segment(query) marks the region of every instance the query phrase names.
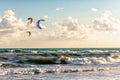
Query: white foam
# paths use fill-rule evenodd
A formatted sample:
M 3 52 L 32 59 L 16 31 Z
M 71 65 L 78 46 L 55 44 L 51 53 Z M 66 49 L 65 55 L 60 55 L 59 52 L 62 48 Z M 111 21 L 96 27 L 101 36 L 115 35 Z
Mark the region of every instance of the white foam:
M 17 68 L 1 68 L 0 71 L 0 75 L 33 75 L 37 74 L 50 73 L 70 73 L 85 72 L 90 72 L 103 71 L 116 69 L 120 68 L 120 66 L 105 65 L 99 66 L 100 65 L 96 66 L 80 66 L 66 65 L 44 65 L 42 66 L 37 66 L 31 67 Z

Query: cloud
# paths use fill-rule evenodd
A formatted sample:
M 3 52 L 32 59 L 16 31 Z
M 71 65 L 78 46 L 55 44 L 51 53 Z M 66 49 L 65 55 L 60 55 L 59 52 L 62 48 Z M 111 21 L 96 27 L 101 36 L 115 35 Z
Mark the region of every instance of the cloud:
M 99 10 L 95 8 L 92 8 L 91 11 L 96 12 Z
M 16 17 L 14 12 L 12 10 L 8 10 L 4 12 L 4 14 L 0 19 L 0 35 L 1 39 L 0 37 L 0 42 L 4 44 L 5 42 L 5 44 L 8 43 L 13 42 L 17 40 L 20 41 L 18 40 L 23 39 L 23 35 L 26 35 L 27 37 L 27 33 L 26 32 L 30 30 L 31 31 L 32 31 L 37 28 L 35 26 L 34 24 L 31 25 L 27 23 L 22 21 L 21 19 Z M 5 39 L 7 40 L 4 40 Z
M 42 41 L 46 42 L 50 44 L 49 41 L 52 40 L 54 44 L 54 41 L 56 41 L 56 44 L 58 40 L 63 41 L 61 40 L 66 40 L 70 41 L 75 40 L 81 41 L 85 39 L 89 40 L 93 40 L 93 39 L 97 38 L 97 40 L 104 40 L 105 36 L 107 41 L 108 40 L 113 36 L 115 36 L 116 40 L 119 40 L 118 36 L 117 38 L 117 33 L 112 33 L 110 32 L 115 32 L 120 30 L 120 20 L 113 17 L 110 11 L 106 11 L 98 17 L 93 20 L 91 25 L 85 25 L 81 23 L 80 22 L 78 19 L 75 19 L 70 16 L 66 19 L 62 21 L 58 22 L 55 22 L 52 28 L 48 28 L 40 30 L 38 29 L 37 28 L 34 23 L 32 24 L 27 23 L 23 21 L 22 20 L 22 19 L 16 17 L 14 12 L 12 10 L 8 10 L 6 11 L 5 11 L 3 16 L 1 17 L 0 18 L 0 45 L 9 44 L 10 47 L 12 43 L 13 44 L 15 44 L 20 43 L 18 44 L 22 46 L 21 43 L 28 45 L 28 44 L 32 46 L 32 44 L 36 45 L 36 44 L 41 42 Z M 33 36 L 29 37 L 27 31 L 31 31 Z M 50 18 L 47 15 L 43 17 Z M 44 25 L 40 24 L 42 27 L 46 27 Z M 120 33 L 119 31 L 118 33 Z M 103 35 L 104 33 L 104 37 Z M 94 33 L 91 33 L 92 32 Z M 106 33 L 107 32 L 109 33 Z
M 21 27 L 25 28 L 23 27 L 27 25 L 20 19 L 17 19 L 14 12 L 12 10 L 8 10 L 4 12 L 4 16 L 1 18 L 0 27 L 1 28 L 7 29 L 8 28 L 13 28 L 17 27 L 17 28 L 21 29 Z
M 89 30 L 89 35 L 87 36 L 89 36 L 88 40 L 91 41 L 96 41 L 96 43 L 102 43 L 100 44 L 104 43 L 108 43 L 111 44 L 112 42 L 112 44 L 116 42 L 119 42 L 120 40 L 120 38 L 118 36 L 120 33 L 120 20 L 114 17 L 113 16 L 111 12 L 109 11 L 105 11 L 105 12 L 101 14 L 101 15 L 97 17 L 93 20 L 92 21 L 91 25 L 89 25 L 88 32 Z
M 64 8 L 60 7 L 62 8 L 56 8 L 57 11 L 64 10 Z
M 85 27 L 84 25 L 80 24 L 78 20 L 76 19 L 71 18 L 73 17 L 69 17 L 65 20 L 60 22 L 56 22 L 56 23 L 53 27 L 55 28 L 49 29 L 43 29 L 41 30 L 37 29 L 37 28 L 34 23 L 32 24 L 27 23 L 23 21 L 22 20 L 22 19 L 16 17 L 14 12 L 12 10 L 9 10 L 5 11 L 3 16 L 0 19 L 1 19 L 0 26 L 0 45 L 3 46 L 7 46 L 5 47 L 9 46 L 14 45 L 14 46 L 18 44 L 18 46 L 22 46 L 21 43 L 25 43 L 23 44 L 27 46 L 28 44 L 31 45 L 29 44 L 39 43 L 40 41 L 57 40 L 72 40 L 81 39 L 79 40 L 87 38 Z M 33 36 L 29 37 L 27 31 L 31 31 L 32 35 Z M 45 26 L 41 24 L 40 24 L 43 28 Z M 48 17 L 47 15 L 46 18 Z
M 1 30 L 6 30 L 6 33 L 8 29 L 8 33 L 11 29 L 14 33 L 14 29 L 17 28 L 18 30 L 24 28 L 25 24 L 26 25 L 21 19 L 17 19 L 15 16 L 15 14 L 12 10 L 8 10 L 4 12 L 4 15 L 1 19 L 0 26 Z
M 2 19 L 0 16 L 0 21 L 1 23 Z
M 57 28 L 55 32 L 52 37 L 53 40 L 53 38 L 58 39 L 67 39 L 71 40 L 74 39 L 72 40 L 79 39 L 85 39 L 87 37 L 86 30 L 84 25 L 79 23 L 80 22 L 76 19 L 73 19 L 73 18 L 69 16 L 68 18 L 60 23 L 55 23 L 55 26 L 57 26 Z
M 115 19 L 112 15 L 110 11 L 105 11 L 103 14 L 96 18 L 92 21 L 92 29 L 96 31 L 116 31 L 120 30 L 120 20 L 119 19 Z
M 48 19 L 52 18 L 50 16 L 46 15 L 45 14 L 44 18 Z

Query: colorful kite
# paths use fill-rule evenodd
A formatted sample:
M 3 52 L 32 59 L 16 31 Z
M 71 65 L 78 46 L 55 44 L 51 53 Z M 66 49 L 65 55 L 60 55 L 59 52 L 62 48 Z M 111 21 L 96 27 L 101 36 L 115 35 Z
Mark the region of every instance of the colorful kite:
M 28 18 L 30 25 L 33 21 L 33 18 L 29 17 L 31 18 Z

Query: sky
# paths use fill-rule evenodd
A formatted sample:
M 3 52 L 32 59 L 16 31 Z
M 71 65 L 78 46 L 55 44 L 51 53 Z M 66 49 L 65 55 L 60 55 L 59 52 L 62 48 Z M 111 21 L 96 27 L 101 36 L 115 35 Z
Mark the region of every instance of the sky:
M 120 38 L 119 36 L 120 32 L 120 4 L 119 6 L 120 0 L 18 0 L 0 0 L 0 47 L 3 48 L 119 48 Z M 41 29 L 37 28 L 36 23 L 39 19 L 43 19 L 46 21 L 42 21 L 39 25 L 44 29 Z M 30 23 L 28 19 L 30 17 L 34 18 L 32 23 Z M 29 36 L 28 31 L 31 32 L 31 36 Z

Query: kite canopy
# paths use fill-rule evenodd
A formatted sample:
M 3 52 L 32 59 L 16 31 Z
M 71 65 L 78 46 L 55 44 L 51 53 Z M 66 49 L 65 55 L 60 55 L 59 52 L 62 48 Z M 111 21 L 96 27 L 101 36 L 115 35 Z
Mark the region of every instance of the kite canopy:
M 29 17 L 31 18 L 28 18 L 30 25 L 33 21 L 33 18 Z
M 46 21 L 43 19 L 41 19 L 36 22 L 36 26 L 40 29 L 42 29 L 41 25 L 40 27 L 40 22 L 42 21 Z
M 29 34 L 29 38 L 31 36 L 31 32 L 29 31 L 26 32 Z

